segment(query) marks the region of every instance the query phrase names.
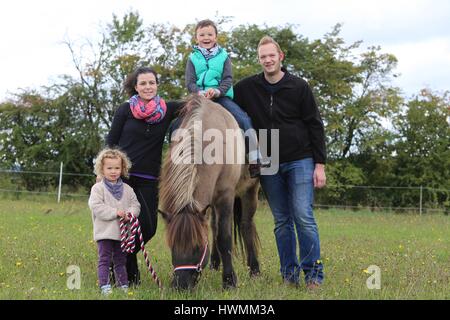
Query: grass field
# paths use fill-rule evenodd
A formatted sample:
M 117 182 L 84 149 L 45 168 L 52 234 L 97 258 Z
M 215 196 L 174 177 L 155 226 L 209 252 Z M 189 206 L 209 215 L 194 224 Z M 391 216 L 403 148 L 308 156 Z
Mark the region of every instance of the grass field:
M 221 272 L 205 270 L 196 289 L 190 292 L 178 292 L 169 288 L 171 270 L 170 253 L 164 242 L 164 225 L 160 218 L 157 234 L 146 246 L 154 266 L 165 288 L 160 292 L 146 270 L 142 254 L 138 254 L 143 282 L 139 288 L 130 290 L 127 294 L 118 291 L 106 298 L 99 294 L 96 284 L 96 245 L 92 239 L 92 224 L 86 200 L 68 201 L 58 204 L 53 201 L 19 200 L 0 200 L 0 299 L 225 299 L 239 300 L 244 299 L 281 299 L 285 300 L 302 299 L 450 299 L 450 217 L 443 215 L 400 215 L 388 213 L 337 211 L 315 211 L 320 232 L 322 253 L 326 280 L 322 288 L 315 292 L 307 292 L 303 284 L 298 288 L 284 285 L 279 275 L 279 262 L 274 239 L 272 217 L 266 203 L 261 203 L 256 218 L 257 227 L 263 248 L 260 254 L 261 275 L 255 279 L 250 279 L 240 254 L 235 258 L 234 264 L 238 279 L 238 288 L 231 290 L 221 290 Z M 69 290 L 66 285 L 69 276 L 66 272 L 69 265 L 79 266 L 81 271 L 81 290 Z M 381 289 L 367 289 L 366 280 L 371 276 L 366 269 L 371 265 L 377 265 L 381 271 Z

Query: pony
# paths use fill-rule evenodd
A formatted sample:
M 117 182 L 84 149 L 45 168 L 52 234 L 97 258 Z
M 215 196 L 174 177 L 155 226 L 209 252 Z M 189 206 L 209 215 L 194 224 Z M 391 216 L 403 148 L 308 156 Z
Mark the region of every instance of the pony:
M 203 270 L 211 258 L 211 269 L 218 270 L 222 262 L 222 281 L 224 289 L 236 287 L 237 278 L 233 268 L 233 243 L 232 236 L 234 219 L 235 243 L 241 243 L 242 251 L 246 257 L 251 277 L 259 274 L 258 250 L 260 244 L 253 219 L 258 203 L 259 178 L 251 179 L 245 161 L 237 161 L 240 155 L 245 160 L 245 139 L 234 117 L 220 105 L 199 95 L 190 95 L 180 113 L 182 120 L 179 130 L 175 130 L 169 149 L 164 158 L 161 176 L 160 194 L 161 214 L 166 224 L 166 240 L 171 251 L 173 270 L 172 288 L 181 289 L 191 289 L 195 287 Z M 212 147 L 205 138 L 209 129 L 214 131 L 215 146 L 220 146 L 222 150 L 215 150 L 214 155 L 218 161 L 208 161 L 202 151 Z M 227 136 L 228 128 L 237 133 L 233 137 L 233 141 L 218 139 Z M 208 240 L 209 231 L 208 218 L 209 213 L 212 233 L 212 245 Z M 235 155 L 234 161 L 229 161 L 231 155 Z

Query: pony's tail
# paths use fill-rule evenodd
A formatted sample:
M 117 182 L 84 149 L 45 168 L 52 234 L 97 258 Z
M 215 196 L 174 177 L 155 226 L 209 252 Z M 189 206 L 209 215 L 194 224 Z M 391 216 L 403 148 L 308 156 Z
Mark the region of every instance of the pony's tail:
M 236 197 L 234 201 L 234 206 L 233 211 L 234 217 L 233 221 L 234 229 L 234 246 L 235 248 L 239 247 L 242 252 L 244 252 L 242 240 L 242 234 L 241 230 L 242 220 L 242 205 L 240 197 Z M 244 254 L 244 259 L 245 257 L 245 252 Z

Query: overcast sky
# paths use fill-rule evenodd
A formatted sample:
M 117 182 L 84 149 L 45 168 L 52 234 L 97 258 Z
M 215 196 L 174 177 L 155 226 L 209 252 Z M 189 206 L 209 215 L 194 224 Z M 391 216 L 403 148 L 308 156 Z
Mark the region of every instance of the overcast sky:
M 233 16 L 232 24 L 266 24 L 270 26 L 280 26 L 288 23 L 298 25 L 298 31 L 310 40 L 321 38 L 337 23 L 343 23 L 341 35 L 348 45 L 358 40 L 363 40 L 362 48 L 379 44 L 384 52 L 394 54 L 399 60 L 396 72 L 401 74 L 394 84 L 402 88 L 407 97 L 415 94 L 425 87 L 438 91 L 450 90 L 450 1 L 446 0 L 279 0 L 249 0 L 204 1 L 168 0 L 79 0 L 75 1 L 57 0 L 14 0 L 0 2 L 0 102 L 22 88 L 38 88 L 56 81 L 58 75 L 75 73 L 70 53 L 61 42 L 67 37 L 74 40 L 97 36 L 101 27 L 111 21 L 113 12 L 119 17 L 131 10 L 138 11 L 146 26 L 153 22 L 167 22 L 181 27 L 199 20 L 218 16 Z

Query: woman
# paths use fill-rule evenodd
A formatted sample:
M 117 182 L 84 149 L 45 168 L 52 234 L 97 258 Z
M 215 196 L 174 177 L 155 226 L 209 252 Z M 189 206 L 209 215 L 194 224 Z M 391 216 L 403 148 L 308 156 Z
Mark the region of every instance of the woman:
M 158 191 L 158 179 L 160 172 L 162 149 L 165 136 L 171 122 L 176 117 L 176 113 L 182 104 L 178 102 L 166 102 L 157 95 L 158 85 L 157 73 L 153 69 L 146 67 L 140 67 L 127 77 L 124 84 L 124 89 L 130 97 L 129 101 L 120 105 L 116 111 L 106 142 L 109 147 L 117 147 L 126 153 L 132 163 L 129 179 L 123 181 L 132 187 L 141 206 L 141 212 L 138 218 L 141 226 L 143 237 L 145 243 L 153 237 L 156 231 L 157 225 Z M 127 272 L 130 285 L 136 285 L 140 283 L 140 274 L 138 268 L 136 255 L 141 246 L 136 244 L 136 252 L 127 256 Z

